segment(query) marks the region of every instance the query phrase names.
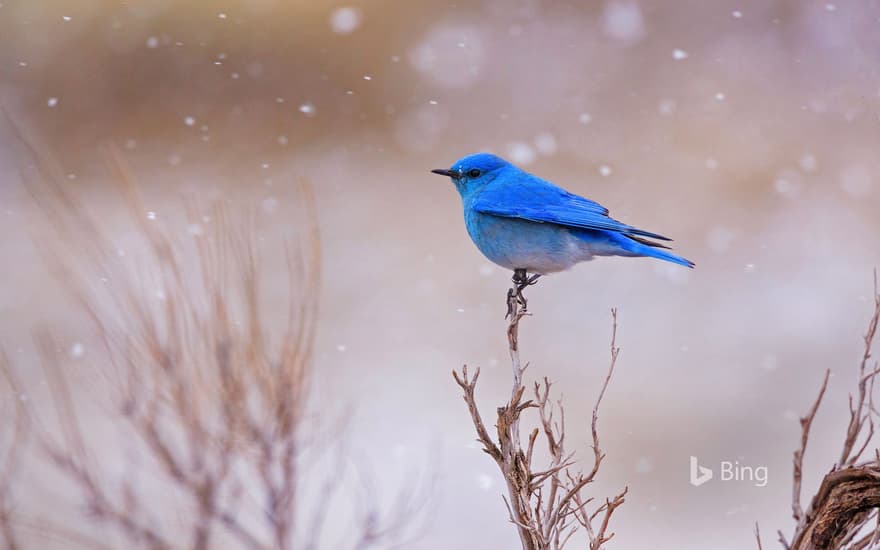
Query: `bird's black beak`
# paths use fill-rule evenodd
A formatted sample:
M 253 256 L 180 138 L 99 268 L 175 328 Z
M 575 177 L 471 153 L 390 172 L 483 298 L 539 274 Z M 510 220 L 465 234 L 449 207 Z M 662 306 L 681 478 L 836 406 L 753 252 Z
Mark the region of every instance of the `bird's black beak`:
M 459 174 L 455 171 L 447 169 L 434 169 L 430 171 L 433 172 L 432 173 L 453 178 L 457 178 Z

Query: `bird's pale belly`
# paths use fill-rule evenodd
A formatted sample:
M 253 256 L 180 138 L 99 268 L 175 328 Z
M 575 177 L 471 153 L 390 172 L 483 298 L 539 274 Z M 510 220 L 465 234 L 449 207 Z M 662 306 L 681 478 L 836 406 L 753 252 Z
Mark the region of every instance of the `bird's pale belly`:
M 481 252 L 492 262 L 509 269 L 525 269 L 529 272 L 543 274 L 566 270 L 576 263 L 591 259 L 594 253 L 583 239 L 577 237 L 567 228 L 547 223 L 539 223 L 513 218 L 506 218 L 478 213 L 472 213 L 466 216 L 467 229 L 471 238 Z

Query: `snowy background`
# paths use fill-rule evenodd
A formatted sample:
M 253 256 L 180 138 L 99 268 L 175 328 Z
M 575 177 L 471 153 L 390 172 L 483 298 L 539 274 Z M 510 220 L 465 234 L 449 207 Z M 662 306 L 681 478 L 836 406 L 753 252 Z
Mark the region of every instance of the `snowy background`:
M 752 548 L 754 521 L 760 521 L 768 548 L 778 527 L 790 533 L 791 454 L 799 436 L 798 417 L 812 404 L 825 367 L 834 371 L 806 462 L 805 492 L 809 495 L 837 455 L 847 417 L 846 394 L 854 384 L 863 328 L 870 311 L 871 269 L 880 264 L 880 63 L 880 8 L 875 2 L 772 1 L 583 2 L 520 0 L 331 3 L 275 0 L 208 1 L 132 0 L 125 2 L 0 0 L 0 104 L 62 162 L 70 188 L 112 229 L 124 225 L 99 148 L 115 141 L 138 176 L 154 221 L 181 230 L 184 196 L 219 197 L 256 212 L 266 250 L 277 250 L 293 223 L 294 178 L 308 176 L 316 189 L 325 259 L 317 363 L 317 390 L 327 411 L 352 410 L 358 449 L 374 461 L 376 476 L 391 485 L 406 482 L 407 463 L 423 463 L 438 474 L 430 525 L 412 548 L 513 548 L 517 543 L 501 499 L 502 481 L 492 462 L 473 444 L 473 429 L 449 372 L 463 363 L 484 368 L 478 395 L 488 414 L 509 389 L 502 304 L 510 275 L 481 257 L 464 232 L 459 199 L 449 181 L 427 173 L 473 151 L 490 150 L 609 207 L 617 219 L 676 238 L 676 251 L 697 263 L 695 271 L 647 260 L 601 259 L 544 280 L 528 294 L 535 316 L 524 321 L 521 345 L 532 375 L 550 375 L 567 399 L 571 443 L 588 454 L 588 416 L 607 364 L 611 306 L 619 307 L 621 355 L 599 424 L 608 458 L 594 493 L 600 497 L 629 485 L 628 502 L 615 514 L 613 548 Z M 73 369 L 91 360 L 93 338 L 49 275 L 33 233 L 34 211 L 18 174 L 20 151 L 8 127 L 0 124 L 0 341 L 19 366 L 37 376 L 30 330 L 40 323 L 53 327 L 71 349 Z M 709 467 L 725 460 L 769 468 L 768 486 L 714 480 L 696 489 L 688 484 L 688 458 L 693 454 Z M 268 302 L 287 285 L 282 263 L 269 256 Z M 34 487 L 28 497 L 38 508 L 52 501 L 52 486 Z M 119 229 L 120 248 L 125 250 L 128 234 Z

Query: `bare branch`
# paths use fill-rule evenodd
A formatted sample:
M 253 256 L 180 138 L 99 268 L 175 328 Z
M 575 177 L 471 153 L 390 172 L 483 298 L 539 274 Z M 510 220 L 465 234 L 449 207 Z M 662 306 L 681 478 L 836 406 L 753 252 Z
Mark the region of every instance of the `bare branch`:
M 508 313 L 510 320 L 507 331 L 512 370 L 513 384 L 509 401 L 497 409 L 497 441 L 490 436 L 479 413 L 475 399 L 475 387 L 480 370 L 469 379 L 466 365 L 460 373 L 453 371 L 453 377 L 461 389 L 480 443 L 486 453 L 493 457 L 506 482 L 507 493 L 503 498 L 510 521 L 516 526 L 523 550 L 558 550 L 563 548 L 581 527 L 587 532 L 590 550 L 598 550 L 615 535 L 608 530 L 613 512 L 625 501 L 626 489 L 594 509 L 588 510 L 594 500 L 581 494 L 585 487 L 595 479 L 604 456 L 599 446 L 598 418 L 599 408 L 611 379 L 619 352 L 616 342 L 617 326 L 617 311 L 612 309 L 611 361 L 610 365 L 592 411 L 591 431 L 594 462 L 587 476 L 573 470 L 576 464 L 574 453 L 565 451 L 566 427 L 564 406 L 561 400 L 554 404 L 550 399 L 552 383 L 547 377 L 533 385 L 533 400 L 524 400 L 523 374 L 526 368 L 519 359 L 519 323 L 527 314 L 520 287 L 508 291 Z M 519 428 L 521 414 L 529 408 L 537 409 L 539 426 L 530 432 L 525 444 L 521 443 Z M 543 469 L 534 468 L 533 462 L 537 441 L 542 435 L 549 457 L 549 464 Z
M 801 492 L 803 460 L 807 445 L 811 426 L 825 393 L 830 374 L 830 368 L 825 373 L 818 395 L 807 415 L 801 418 L 800 422 L 802 430 L 800 447 L 794 453 L 792 509 L 794 520 L 800 523 L 804 518 L 802 506 L 800 502 Z
M 830 371 L 826 371 L 819 393 L 807 415 L 801 419 L 802 432 L 800 446 L 794 454 L 792 505 L 793 516 L 797 523 L 791 543 L 779 531 L 779 542 L 788 550 L 816 550 L 848 546 L 853 549 L 874 547 L 880 538 L 876 524 L 870 533 L 860 535 L 870 520 L 877 517 L 877 512 L 880 507 L 880 454 L 876 449 L 870 460 L 860 461 L 861 457 L 873 442 L 876 410 L 873 396 L 875 379 L 880 373 L 876 362 L 871 366 L 871 353 L 880 320 L 880 293 L 877 286 L 877 274 L 875 270 L 874 277 L 874 309 L 864 336 L 864 347 L 859 365 L 859 374 L 856 394 L 848 397 L 849 420 L 839 458 L 823 479 L 805 512 L 801 506 L 801 493 L 803 460 L 812 423 L 827 387 Z
M 468 374 L 467 365 L 464 364 L 460 378 L 456 371 L 453 371 L 453 376 L 456 382 L 462 389 L 464 393 L 463 398 L 467 405 L 477 432 L 479 442 L 482 443 L 484 452 L 493 457 L 497 463 L 501 461 L 501 453 L 498 447 L 488 434 L 475 401 L 475 388 L 480 372 L 479 368 L 476 369 L 472 378 L 468 379 Z

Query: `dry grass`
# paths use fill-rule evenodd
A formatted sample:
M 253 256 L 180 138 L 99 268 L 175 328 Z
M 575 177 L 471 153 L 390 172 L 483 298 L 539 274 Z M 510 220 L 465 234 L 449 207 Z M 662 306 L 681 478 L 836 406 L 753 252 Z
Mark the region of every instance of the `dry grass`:
M 94 387 L 88 388 L 73 378 L 49 330 L 34 331 L 51 403 L 47 414 L 16 399 L 27 390 L 19 372 L 4 358 L 2 373 L 14 431 L 0 461 L 0 538 L 4 547 L 19 548 L 26 542 L 42 546 L 54 541 L 89 547 L 166 548 L 390 548 L 413 536 L 425 503 L 426 489 L 417 481 L 399 490 L 390 505 L 382 505 L 382 484 L 372 481 L 347 447 L 344 420 L 327 418 L 310 397 L 320 275 L 320 247 L 311 189 L 301 181 L 299 236 L 285 248 L 289 281 L 286 327 L 271 327 L 261 306 L 261 272 L 254 246 L 254 219 L 236 220 L 220 205 L 205 211 L 192 203 L 187 209 L 190 225 L 200 229 L 188 242 L 170 237 L 160 224 L 148 219 L 134 180 L 117 152 L 109 150 L 108 157 L 129 215 L 145 245 L 134 269 L 117 255 L 112 240 L 66 187 L 51 159 L 39 158 L 25 175 L 46 220 L 50 220 L 53 247 L 45 251 L 51 266 L 95 330 L 103 348 L 92 364 Z M 43 510 L 50 522 L 16 506 L 16 483 L 24 459 L 42 461 L 63 478 L 80 504 L 81 517 L 59 517 L 61 511 Z M 109 444 L 101 429 L 81 418 L 98 394 L 107 406 L 104 420 L 126 436 Z M 127 453 L 139 457 L 137 469 L 107 463 Z

